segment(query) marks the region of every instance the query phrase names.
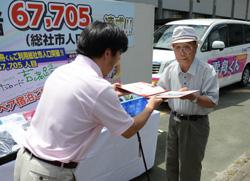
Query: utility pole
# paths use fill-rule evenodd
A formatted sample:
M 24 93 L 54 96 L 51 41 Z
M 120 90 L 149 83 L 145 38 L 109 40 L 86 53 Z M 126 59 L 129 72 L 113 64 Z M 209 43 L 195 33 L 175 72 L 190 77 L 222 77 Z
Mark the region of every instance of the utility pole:
M 231 14 L 231 17 L 233 20 L 234 16 L 234 10 L 235 4 L 235 0 L 232 0 Z
M 193 18 L 193 0 L 189 0 L 189 17 L 190 19 Z
M 213 0 L 213 8 L 212 17 L 215 18 L 216 16 L 216 0 Z
M 162 19 L 163 17 L 162 18 L 163 13 L 163 9 L 162 11 L 163 7 L 162 8 L 163 4 L 162 6 L 162 0 L 158 0 L 158 8 L 157 19 Z
M 4 34 L 3 27 L 3 23 L 2 12 L 0 10 L 0 36 L 3 36 Z
M 249 0 L 247 0 L 246 5 L 246 9 L 245 20 L 248 20 L 248 16 L 249 6 Z

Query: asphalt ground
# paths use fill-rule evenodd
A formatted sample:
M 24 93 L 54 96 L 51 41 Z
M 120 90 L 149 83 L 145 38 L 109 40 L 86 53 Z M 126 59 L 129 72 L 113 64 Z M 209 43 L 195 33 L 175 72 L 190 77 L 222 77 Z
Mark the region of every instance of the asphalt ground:
M 244 88 L 240 87 L 237 83 L 220 89 L 220 97 L 219 104 L 209 116 L 210 120 L 210 133 L 205 155 L 202 172 L 201 181 L 209 181 L 217 179 L 218 180 L 218 176 L 225 172 L 232 164 L 237 163 L 240 157 L 245 154 L 250 152 L 250 84 Z M 159 110 L 161 111 L 160 121 L 158 133 L 158 137 L 154 167 L 149 170 L 149 173 L 151 181 L 162 181 L 166 180 L 165 167 L 165 153 L 167 129 L 168 128 L 169 110 L 167 103 L 165 103 L 160 106 Z M 244 179 L 244 181 L 250 181 L 250 168 L 247 173 L 250 163 L 249 161 L 249 165 L 244 165 L 243 171 L 245 175 L 249 175 L 249 177 Z M 132 180 L 133 181 L 147 181 L 147 176 L 144 174 Z M 237 171 L 233 174 L 229 171 L 229 178 L 234 177 L 235 181 L 237 181 Z M 236 169 L 240 173 L 241 167 Z M 225 177 L 220 180 L 222 181 L 226 181 Z

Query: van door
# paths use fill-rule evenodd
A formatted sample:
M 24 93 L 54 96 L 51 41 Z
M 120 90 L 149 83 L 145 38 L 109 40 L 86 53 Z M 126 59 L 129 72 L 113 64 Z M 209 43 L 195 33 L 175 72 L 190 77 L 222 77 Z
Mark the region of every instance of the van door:
M 246 46 L 248 46 L 250 45 L 245 42 L 244 33 L 244 25 L 242 24 L 230 24 L 228 25 L 229 29 L 229 46 L 232 47 L 233 52 L 232 53 L 232 61 L 228 63 L 230 63 L 229 72 L 231 75 L 230 79 L 228 81 L 229 85 L 231 83 L 239 82 L 240 81 L 242 77 L 242 73 L 246 64 L 250 49 Z
M 243 38 L 243 25 L 239 24 L 224 24 L 222 25 L 218 25 L 214 27 L 208 35 L 201 48 L 202 57 L 206 57 L 206 59 L 209 63 L 213 65 L 215 69 L 218 74 L 220 86 L 221 87 L 240 81 L 241 77 L 242 68 L 244 68 L 244 65 L 241 65 L 242 60 L 246 59 L 246 53 L 244 49 Z M 212 43 L 215 41 L 221 41 L 225 43 L 225 48 L 221 50 L 212 50 Z
M 209 63 L 213 65 L 218 75 L 219 79 L 220 87 L 227 85 L 228 80 L 226 79 L 229 79 L 226 75 L 228 71 L 228 62 L 226 57 L 228 57 L 233 54 L 233 48 L 229 46 L 229 39 L 228 26 L 225 24 L 221 25 L 217 25 L 211 30 L 200 49 L 201 53 L 200 52 L 200 57 Z M 225 48 L 221 50 L 214 50 L 212 49 L 212 45 L 214 41 L 220 41 L 224 42 L 225 46 Z

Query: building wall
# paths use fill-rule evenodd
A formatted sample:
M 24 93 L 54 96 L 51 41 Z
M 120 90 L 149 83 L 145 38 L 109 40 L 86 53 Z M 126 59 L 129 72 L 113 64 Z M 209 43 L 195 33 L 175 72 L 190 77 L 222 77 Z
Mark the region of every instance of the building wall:
M 210 1 L 205 0 L 201 0 L 198 2 L 195 0 L 193 0 L 193 11 L 194 13 L 207 14 L 212 15 L 213 11 L 213 0 L 208 0 Z
M 162 3 L 162 16 L 160 17 L 156 16 L 156 18 L 170 18 L 176 16 L 176 14 L 172 12 L 174 11 L 179 12 L 189 12 L 190 8 L 190 1 L 194 2 L 193 3 L 193 13 L 208 16 L 209 14 L 212 18 L 213 12 L 213 2 L 216 2 L 216 12 L 215 17 L 220 17 L 231 18 L 232 14 L 232 4 L 233 0 L 122 0 L 125 1 L 152 4 L 156 6 L 156 11 L 158 11 L 158 2 L 161 1 Z M 234 9 L 233 18 L 245 20 L 246 14 L 246 10 L 247 0 L 234 0 Z M 247 17 L 249 21 L 250 19 L 250 10 L 249 8 Z
M 246 12 L 246 8 L 247 0 L 236 0 L 234 1 L 238 3 L 235 3 L 234 12 L 234 18 L 243 19 L 245 19 Z
M 186 11 L 188 12 L 189 10 L 189 0 L 162 0 L 162 5 L 163 9 L 175 10 Z
M 118 1 L 124 1 L 131 2 L 140 3 L 151 4 L 157 6 L 158 4 L 158 0 L 115 0 Z
M 218 16 L 227 17 L 231 17 L 232 1 L 233 0 L 216 0 L 216 15 Z

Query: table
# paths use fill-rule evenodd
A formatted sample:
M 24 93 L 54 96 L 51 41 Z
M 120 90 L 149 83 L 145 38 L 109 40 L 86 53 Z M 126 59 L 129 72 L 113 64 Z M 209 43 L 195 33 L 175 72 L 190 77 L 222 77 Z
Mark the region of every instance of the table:
M 139 152 L 139 146 L 138 141 L 136 135 L 129 139 L 126 139 L 120 136 L 112 136 L 108 130 L 104 128 L 98 138 L 95 144 L 94 144 L 85 158 L 86 159 L 81 160 L 79 165 L 76 171 L 76 176 L 78 181 L 84 180 L 85 181 L 127 181 L 142 174 L 145 170 L 143 162 L 142 157 Z M 154 111 L 150 117 L 147 123 L 140 132 L 142 144 L 144 151 L 148 168 L 152 168 L 154 164 L 156 148 L 157 140 L 157 132 L 160 118 L 160 114 L 158 111 Z M 14 163 L 16 162 L 12 161 L 0 166 L 1 181 L 13 181 Z

